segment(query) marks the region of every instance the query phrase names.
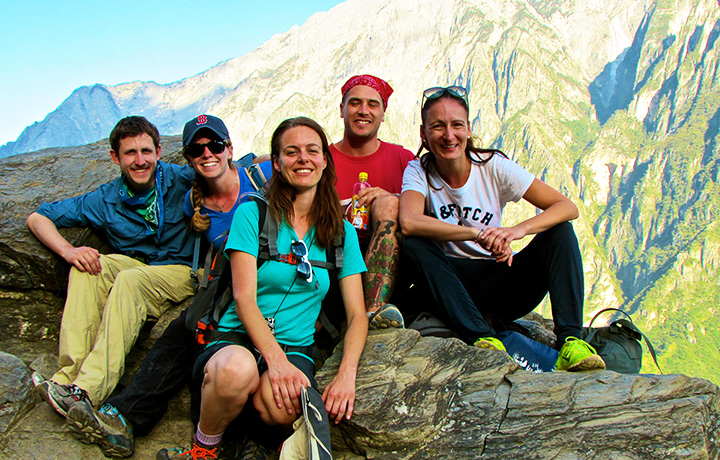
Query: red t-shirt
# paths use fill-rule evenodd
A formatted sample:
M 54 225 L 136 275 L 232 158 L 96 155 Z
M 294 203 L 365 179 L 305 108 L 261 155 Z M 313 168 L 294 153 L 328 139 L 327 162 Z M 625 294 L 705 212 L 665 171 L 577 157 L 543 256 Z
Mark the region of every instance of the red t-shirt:
M 330 150 L 335 164 L 338 180 L 336 187 L 341 200 L 351 199 L 353 186 L 358 180 L 360 171 L 368 173 L 368 183 L 373 187 L 379 187 L 391 193 L 401 193 L 403 173 L 408 163 L 415 158 L 414 154 L 401 146 L 380 141 L 380 146 L 377 151 L 370 155 L 361 157 L 350 156 L 338 150 L 334 145 L 330 145 Z

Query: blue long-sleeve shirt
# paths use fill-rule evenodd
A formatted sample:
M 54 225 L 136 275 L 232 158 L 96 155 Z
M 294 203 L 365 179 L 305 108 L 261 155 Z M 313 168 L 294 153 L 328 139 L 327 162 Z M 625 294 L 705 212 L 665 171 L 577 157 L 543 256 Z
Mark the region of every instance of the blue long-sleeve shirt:
M 194 172 L 191 167 L 171 164 L 158 161 L 156 174 L 160 217 L 158 231 L 151 231 L 143 217 L 125 206 L 123 202 L 125 195 L 122 185 L 122 177 L 101 186 L 96 190 L 80 196 L 50 203 L 43 203 L 36 212 L 51 220 L 58 228 L 77 227 L 90 227 L 104 234 L 113 252 L 140 259 L 150 265 L 182 264 L 191 266 L 193 249 L 193 240 L 183 210 L 184 197 L 194 178 Z

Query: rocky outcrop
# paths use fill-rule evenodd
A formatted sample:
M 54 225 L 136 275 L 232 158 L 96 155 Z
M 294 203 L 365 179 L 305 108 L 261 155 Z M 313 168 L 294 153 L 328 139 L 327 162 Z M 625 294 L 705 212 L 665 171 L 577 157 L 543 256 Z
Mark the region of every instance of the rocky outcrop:
M 334 452 L 349 458 L 387 459 L 520 459 L 525 458 L 610 459 L 720 459 L 720 394 L 717 386 L 705 380 L 678 375 L 624 375 L 609 371 L 582 373 L 561 372 L 538 374 L 522 370 L 503 353 L 472 348 L 455 339 L 421 338 L 415 330 L 370 336 L 358 369 L 355 411 L 351 420 L 342 423 L 332 430 Z M 320 385 L 328 384 L 337 369 L 341 356 L 337 351 L 326 363 L 318 375 Z
M 720 459 L 720 393 L 717 386 L 705 380 L 678 375 L 624 375 L 609 371 L 572 374 L 564 372 L 538 374 L 522 370 L 503 353 L 470 347 L 456 339 L 421 338 L 415 330 L 371 332 L 359 365 L 355 409 L 351 419 L 331 428 L 335 459 L 558 459 Z M 6 432 L 0 431 L 0 458 L 103 458 L 98 447 L 83 445 L 73 438 L 60 417 L 45 403 L 34 405 L 37 399 L 30 390 L 29 369 L 8 355 L 0 355 L 0 398 L 4 414 L 14 411 L 13 423 Z M 172 401 L 167 415 L 149 435 L 136 439 L 136 458 L 153 458 L 159 448 L 184 445 L 193 433 L 188 417 L 189 397 L 186 390 Z M 321 387 L 327 384 L 335 374 L 342 356 L 340 346 L 316 376 Z M 9 381 L 19 381 L 19 391 L 8 388 Z M 6 372 L 5 362 L 12 362 L 12 372 Z

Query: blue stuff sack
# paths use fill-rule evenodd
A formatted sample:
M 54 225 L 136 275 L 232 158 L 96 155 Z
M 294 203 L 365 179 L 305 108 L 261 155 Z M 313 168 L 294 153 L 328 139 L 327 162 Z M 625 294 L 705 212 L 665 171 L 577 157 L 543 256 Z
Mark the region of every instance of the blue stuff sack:
M 545 345 L 531 339 L 517 332 L 511 331 L 504 331 L 497 334 L 495 337 L 502 341 L 508 353 L 520 367 L 528 371 L 539 373 L 553 371 L 559 355 L 558 351 Z

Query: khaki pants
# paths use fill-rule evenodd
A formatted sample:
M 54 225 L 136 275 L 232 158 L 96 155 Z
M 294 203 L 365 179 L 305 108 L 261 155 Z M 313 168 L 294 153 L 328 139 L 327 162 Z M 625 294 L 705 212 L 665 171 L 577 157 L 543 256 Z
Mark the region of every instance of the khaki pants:
M 190 267 L 182 265 L 150 266 L 126 256 L 113 254 L 99 256 L 103 271 L 97 276 L 82 272 L 73 267 L 70 272 L 67 297 L 60 330 L 59 355 L 60 370 L 51 378 L 59 384 L 74 383 L 86 391 L 95 405 L 99 406 L 110 394 L 123 374 L 125 357 L 134 344 L 141 328 L 148 316 L 159 317 L 174 303 L 180 302 L 194 293 L 194 285 L 190 277 Z

